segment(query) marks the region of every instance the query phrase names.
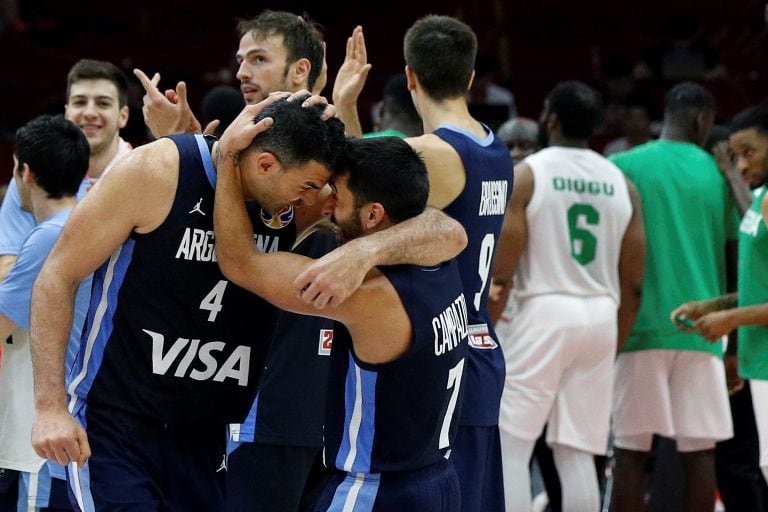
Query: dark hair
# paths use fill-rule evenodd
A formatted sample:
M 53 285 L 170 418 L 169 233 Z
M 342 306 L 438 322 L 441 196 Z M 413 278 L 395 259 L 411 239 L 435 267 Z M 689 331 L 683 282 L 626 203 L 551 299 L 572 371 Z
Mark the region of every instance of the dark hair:
M 217 119 L 221 122 L 213 134 L 220 137 L 229 125 L 239 114 L 245 106 L 243 96 L 238 89 L 230 85 L 218 85 L 209 90 L 205 95 L 202 101 L 201 108 L 201 122 L 204 128 L 211 120 Z
M 47 192 L 49 198 L 56 199 L 75 196 L 88 170 L 90 151 L 90 147 L 84 134 L 77 126 L 60 115 L 43 115 L 34 119 L 18 129 L 16 133 L 14 153 L 18 161 L 19 171 L 23 164 L 27 164 L 36 177 L 37 184 Z
M 117 92 L 119 107 L 126 106 L 128 99 L 128 82 L 125 73 L 111 62 L 88 59 L 81 59 L 71 68 L 67 76 L 67 84 L 66 99 L 69 100 L 72 85 L 77 82 L 88 79 L 104 79 L 110 81 L 115 85 Z
M 309 107 L 302 107 L 305 97 L 290 101 L 282 99 L 266 107 L 256 118 L 257 122 L 266 117 L 273 117 L 274 123 L 269 129 L 255 137 L 252 146 L 271 153 L 286 167 L 300 166 L 312 161 L 316 161 L 329 167 L 332 171 L 336 169 L 338 159 L 343 154 L 346 143 L 343 124 L 337 117 L 322 121 L 321 117 L 326 105 L 316 105 Z
M 715 106 L 713 95 L 707 89 L 700 85 L 693 82 L 682 82 L 671 88 L 665 95 L 664 108 L 664 112 L 665 122 L 681 126 L 687 126 L 693 122 L 698 115 L 704 111 L 714 110 Z
M 570 138 L 587 139 L 592 135 L 602 118 L 602 101 L 598 92 L 584 82 L 576 81 L 565 81 L 557 84 L 547 97 L 548 112 L 556 114 L 561 126 L 563 135 Z
M 322 69 L 324 57 L 321 38 L 322 28 L 305 16 L 301 16 L 285 11 L 264 10 L 257 17 L 247 20 L 239 20 L 237 28 L 241 37 L 249 33 L 255 38 L 265 38 L 275 35 L 280 35 L 283 39 L 282 43 L 286 50 L 287 65 L 292 64 L 302 58 L 308 59 L 311 65 L 308 77 L 308 88 L 312 89 Z
M 768 135 L 768 107 L 750 107 L 736 115 L 729 126 L 729 130 L 730 134 L 740 131 L 754 128 L 760 133 Z
M 470 27 L 457 19 L 448 16 L 428 15 L 415 22 L 407 31 L 404 41 L 404 55 L 406 63 L 412 70 L 429 96 L 438 101 L 463 96 L 467 94 L 474 67 L 477 50 L 477 38 Z
M 348 139 L 346 153 L 336 175 L 349 175 L 348 186 L 355 198 L 355 207 L 359 208 L 370 202 L 377 202 L 382 204 L 393 223 L 397 223 L 420 214 L 426 208 L 429 191 L 429 185 L 426 167 L 422 159 L 410 145 L 400 138 L 384 136 L 364 139 L 352 138 Z

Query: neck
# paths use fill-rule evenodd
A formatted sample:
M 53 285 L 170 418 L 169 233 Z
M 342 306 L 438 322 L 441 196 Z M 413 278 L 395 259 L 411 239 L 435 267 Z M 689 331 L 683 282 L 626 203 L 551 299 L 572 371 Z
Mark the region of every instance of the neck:
M 118 152 L 119 142 L 119 137 L 116 137 L 104 150 L 97 153 L 91 152 L 89 160 L 88 177 L 95 179 L 100 178 L 106 167 L 112 160 Z
M 674 141 L 690 143 L 694 143 L 688 133 L 684 130 L 678 127 L 669 125 L 664 125 L 660 135 L 660 139 Z
M 467 103 L 465 97 L 451 98 L 437 102 L 429 98 L 422 94 L 418 101 L 420 108 L 419 112 L 422 118 L 425 133 L 433 133 L 441 124 L 449 124 L 454 125 L 472 132 L 479 132 L 484 131 L 480 123 L 471 116 L 469 112 Z
M 44 191 L 40 190 L 32 196 L 32 212 L 35 218 L 37 224 L 40 224 L 52 215 L 64 209 L 73 208 L 77 203 L 77 199 L 73 196 L 69 196 L 58 199 L 49 199 Z

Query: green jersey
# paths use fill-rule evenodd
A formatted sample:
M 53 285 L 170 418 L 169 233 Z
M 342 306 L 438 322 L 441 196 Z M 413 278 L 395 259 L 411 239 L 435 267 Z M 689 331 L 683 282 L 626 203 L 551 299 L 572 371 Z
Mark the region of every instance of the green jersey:
M 636 321 L 622 351 L 662 349 L 704 351 L 722 355 L 721 342 L 711 344 L 698 334 L 680 332 L 669 320 L 670 312 L 684 302 L 711 298 L 725 293 L 725 240 L 736 239 L 739 218 L 726 182 L 711 155 L 694 144 L 665 140 L 655 140 L 609 157 L 637 187 L 643 203 L 643 218 L 647 240 L 646 264 L 641 304 Z
M 766 269 L 768 262 L 768 233 L 761 211 L 761 205 L 767 189 L 763 187 L 757 191 L 751 207 L 745 214 L 740 225 L 739 245 L 738 292 L 738 307 L 760 304 L 768 302 L 768 273 Z M 738 343 L 739 375 L 746 379 L 755 379 L 768 380 L 768 325 L 751 325 L 738 327 Z

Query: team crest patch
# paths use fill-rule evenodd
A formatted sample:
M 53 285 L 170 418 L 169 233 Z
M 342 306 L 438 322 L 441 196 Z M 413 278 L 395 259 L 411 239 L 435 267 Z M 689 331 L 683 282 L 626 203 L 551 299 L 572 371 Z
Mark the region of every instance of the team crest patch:
M 490 335 L 489 330 L 486 324 L 475 324 L 468 326 L 468 344 L 470 348 L 485 350 L 497 349 L 498 345 L 494 339 Z
M 261 219 L 266 226 L 275 229 L 280 229 L 288 225 L 293 220 L 294 214 L 294 208 L 290 205 L 283 208 L 274 215 L 267 212 L 263 209 L 261 209 Z

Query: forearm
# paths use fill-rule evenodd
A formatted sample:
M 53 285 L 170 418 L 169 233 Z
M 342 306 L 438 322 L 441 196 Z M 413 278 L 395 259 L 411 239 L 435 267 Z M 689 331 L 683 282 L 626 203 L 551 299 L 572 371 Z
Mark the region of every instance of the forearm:
M 705 300 L 696 302 L 696 309 L 701 314 L 730 309 L 737 307 L 738 303 L 738 293 L 732 293 Z
M 622 349 L 627 338 L 635 322 L 640 305 L 641 299 L 641 285 L 637 285 L 622 291 L 621 302 L 617 314 L 617 326 L 618 330 L 617 339 L 617 353 Z
M 423 266 L 435 265 L 455 257 L 467 246 L 467 235 L 460 223 L 439 210 L 429 207 L 421 214 L 384 230 L 355 240 L 365 246 L 365 251 L 370 257 L 370 267 L 381 265 L 408 264 Z
M 224 275 L 234 282 L 240 283 L 245 272 L 244 267 L 248 258 L 255 249 L 252 240 L 253 236 L 252 226 L 245 207 L 241 183 L 238 168 L 238 153 L 224 149 L 217 155 L 217 180 L 214 205 L 214 219 L 215 247 L 218 263 Z
M 734 327 L 756 325 L 768 325 L 768 303 L 761 304 L 736 308 L 729 311 Z
M 344 123 L 346 135 L 350 137 L 361 137 L 363 133 L 357 109 L 356 101 L 351 103 L 346 101 L 342 101 L 334 104 L 337 110 L 337 117 Z
M 48 411 L 62 408 L 66 410 L 65 369 L 65 353 L 72 327 L 74 302 L 78 283 L 68 282 L 58 278 L 56 267 L 47 264 L 42 269 L 33 289 L 30 325 L 30 337 L 34 382 L 35 407 L 39 411 Z

